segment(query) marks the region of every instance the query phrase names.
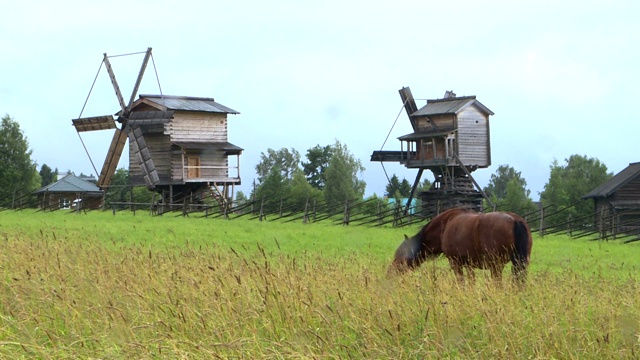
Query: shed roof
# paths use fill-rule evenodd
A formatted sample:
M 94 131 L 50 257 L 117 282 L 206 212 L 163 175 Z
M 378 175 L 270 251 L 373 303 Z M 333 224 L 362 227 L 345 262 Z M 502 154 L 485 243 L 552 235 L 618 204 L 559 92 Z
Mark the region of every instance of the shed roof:
M 171 110 L 190 111 L 197 111 L 217 113 L 235 114 L 239 114 L 239 112 L 216 102 L 213 98 L 181 96 L 159 95 L 155 95 L 141 94 L 136 103 L 147 100 Z
M 480 110 L 489 115 L 494 115 L 494 113 L 477 100 L 475 96 L 467 96 L 463 97 L 457 97 L 432 100 L 427 100 L 428 103 L 410 116 L 424 116 L 446 114 L 456 114 L 465 108 L 471 105 L 477 106 Z
M 603 197 L 607 197 L 613 194 L 620 188 L 632 180 L 640 175 L 640 161 L 635 163 L 630 163 L 628 167 L 627 167 L 617 174 L 613 176 L 610 180 L 600 185 L 584 196 L 582 197 L 583 199 Z
M 449 130 L 445 130 L 428 132 L 416 132 L 408 134 L 398 137 L 398 139 L 402 141 L 423 139 L 426 138 L 430 138 L 446 136 L 455 131 L 450 129 Z
M 92 182 L 76 176 L 72 174 L 68 174 L 55 182 L 43 187 L 35 192 L 37 194 L 46 192 L 69 193 L 95 193 L 95 195 L 101 195 L 102 193 L 101 189 L 94 183 Z
M 244 150 L 240 147 L 235 145 L 228 142 L 193 142 L 173 142 L 173 144 L 187 150 L 216 150 L 223 151 L 228 154 L 239 154 Z

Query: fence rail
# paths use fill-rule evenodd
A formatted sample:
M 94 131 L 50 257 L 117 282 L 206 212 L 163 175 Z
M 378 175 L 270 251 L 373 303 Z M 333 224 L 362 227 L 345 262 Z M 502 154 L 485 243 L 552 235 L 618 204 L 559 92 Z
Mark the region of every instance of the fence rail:
M 107 198 L 104 202 L 103 211 L 111 211 L 114 215 L 119 211 L 147 212 L 150 216 L 191 216 L 209 218 L 223 218 L 231 220 L 246 217 L 252 220 L 263 221 L 296 222 L 309 223 L 328 222 L 338 225 L 367 226 L 392 226 L 397 227 L 413 225 L 417 223 L 425 223 L 430 219 L 419 214 L 428 213 L 437 213 L 436 209 L 416 206 L 407 209 L 398 201 L 390 205 L 386 199 L 374 197 L 367 199 L 347 199 L 343 203 L 330 205 L 311 197 L 298 202 L 291 198 L 266 198 L 247 200 L 240 203 L 221 205 L 214 199 L 212 194 L 199 199 L 199 203 L 190 203 L 186 200 L 167 203 L 158 202 L 154 199 L 149 202 L 123 201 L 113 201 Z M 564 207 L 548 206 L 528 213 L 518 212 L 529 222 L 532 232 L 537 232 L 541 236 L 564 233 L 575 239 L 587 238 L 591 239 L 612 240 L 622 239 L 625 243 L 640 241 L 640 218 L 632 218 L 622 221 L 618 220 L 628 211 L 620 211 L 616 214 L 593 213 L 586 216 L 572 218 L 570 214 L 571 205 Z M 0 200 L 0 211 L 36 208 L 40 206 L 35 195 L 17 190 L 13 195 Z M 82 201 L 76 207 L 67 211 L 80 213 L 96 210 L 82 209 Z M 60 209 L 47 209 L 42 211 L 56 211 Z M 616 226 L 605 226 L 601 224 L 613 224 Z

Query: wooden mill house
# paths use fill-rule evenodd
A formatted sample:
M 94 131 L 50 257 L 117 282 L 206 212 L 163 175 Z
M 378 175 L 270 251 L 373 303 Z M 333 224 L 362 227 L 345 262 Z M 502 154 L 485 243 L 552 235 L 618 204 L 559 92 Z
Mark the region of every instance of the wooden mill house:
M 108 73 L 120 107 L 117 118 L 107 115 L 72 119 L 73 124 L 78 132 L 111 129 L 115 129 L 97 184 L 103 190 L 109 187 L 125 145 L 129 142 L 129 176 L 131 185 L 143 185 L 161 194 L 160 205 L 188 204 L 202 204 L 207 197 L 215 198 L 223 207 L 229 203 L 235 185 L 240 184 L 239 159 L 243 149 L 228 142 L 227 115 L 239 113 L 217 102 L 212 98 L 158 95 L 141 95 L 135 99 L 148 63 L 152 55 L 152 49 L 148 47 L 129 100 L 125 102 L 111 65 L 110 58 L 105 52 L 102 64 Z
M 219 201 L 226 202 L 231 198 L 234 186 L 241 183 L 239 168 L 241 154 L 243 149 L 230 143 L 228 139 L 227 115 L 240 113 L 217 102 L 212 98 L 207 98 L 176 96 L 142 95 L 132 106 L 132 118 L 136 118 L 138 111 L 144 114 L 155 113 L 172 114 L 171 118 L 165 116 L 158 119 L 141 119 L 136 120 L 143 135 L 160 181 L 153 187 L 164 192 L 163 198 L 168 203 L 193 195 L 189 202 L 199 202 L 202 197 L 212 194 Z M 145 173 L 139 163 L 132 141 L 130 143 L 129 159 L 130 179 L 132 185 L 145 185 Z
M 478 211 L 482 209 L 482 198 L 486 196 L 472 176 L 472 172 L 480 168 L 488 168 L 491 164 L 489 117 L 495 114 L 473 96 L 457 97 L 453 92 L 447 91 L 442 99 L 427 100 L 426 105 L 418 109 L 409 87 L 403 87 L 399 92 L 413 129 L 412 133 L 399 137 L 401 144 L 401 151 L 374 151 L 371 156 L 371 161 L 382 161 L 398 162 L 409 168 L 419 170 L 412 189 L 411 198 L 418 196 L 422 202 L 422 212 L 427 217 L 453 207 L 464 206 Z M 414 194 L 425 169 L 430 170 L 434 175 L 434 180 L 430 189 L 419 194 Z
M 130 184 L 134 186 L 146 186 L 162 195 L 160 204 L 201 204 L 205 198 L 212 198 L 226 205 L 233 195 L 233 187 L 241 183 L 239 164 L 243 149 L 228 142 L 228 114 L 240 113 L 217 102 L 212 98 L 158 95 L 141 95 L 131 106 L 127 119 L 129 142 L 129 168 Z M 101 188 L 108 188 L 117 162 L 110 160 L 119 149 L 115 139 L 109 150 L 98 184 Z M 115 123 L 106 125 L 104 119 L 98 117 L 72 120 L 78 131 L 85 131 L 115 128 Z

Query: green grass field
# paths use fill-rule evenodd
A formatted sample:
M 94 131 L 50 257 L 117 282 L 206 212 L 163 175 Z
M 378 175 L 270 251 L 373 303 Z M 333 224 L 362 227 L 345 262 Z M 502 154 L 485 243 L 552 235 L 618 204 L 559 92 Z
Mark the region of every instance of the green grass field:
M 178 217 L 171 214 L 154 218 L 145 213 L 92 213 L 84 214 L 3 211 L 0 216 L 0 358 L 36 358 L 47 359 L 84 358 L 118 359 L 125 358 L 394 358 L 573 359 L 640 358 L 640 244 L 575 240 L 562 236 L 535 238 L 528 282 L 524 290 L 511 285 L 508 264 L 503 284 L 496 284 L 480 271 L 474 284 L 457 282 L 444 259 L 427 263 L 416 272 L 395 278 L 386 278 L 387 265 L 405 233 L 412 236 L 419 228 L 375 228 L 311 224 Z

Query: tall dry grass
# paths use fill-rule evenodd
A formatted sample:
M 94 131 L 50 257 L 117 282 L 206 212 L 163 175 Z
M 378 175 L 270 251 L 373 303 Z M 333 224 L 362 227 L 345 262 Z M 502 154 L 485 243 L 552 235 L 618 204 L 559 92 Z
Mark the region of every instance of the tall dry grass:
M 4 280 L 0 287 L 0 358 L 191 358 L 543 358 L 574 359 L 640 358 L 640 286 L 626 266 L 622 272 L 605 265 L 606 271 L 594 272 L 535 258 L 556 246 L 556 239 L 538 240 L 534 249 L 534 262 L 527 286 L 520 290 L 507 280 L 497 285 L 482 273 L 473 284 L 457 282 L 444 261 L 428 263 L 415 273 L 395 278 L 385 277 L 389 256 L 378 255 L 371 247 L 394 248 L 376 234 L 388 235 L 402 230 L 364 229 L 276 224 L 250 224 L 179 219 L 160 221 L 138 217 L 116 218 L 99 216 L 46 218 L 46 214 L 29 214 L 40 219 L 41 231 L 28 219 L 0 225 L 0 275 Z M 331 241 L 351 242 L 344 252 L 324 250 L 317 243 L 324 237 Z M 105 229 L 111 227 L 122 230 L 129 226 L 146 233 L 146 237 Z M 307 247 L 291 243 L 303 231 L 308 239 Z M 207 242 L 217 231 L 230 236 Z M 591 249 L 571 258 L 586 258 Z M 367 240 L 352 237 L 361 232 Z M 155 240 L 161 233 L 169 237 Z

